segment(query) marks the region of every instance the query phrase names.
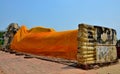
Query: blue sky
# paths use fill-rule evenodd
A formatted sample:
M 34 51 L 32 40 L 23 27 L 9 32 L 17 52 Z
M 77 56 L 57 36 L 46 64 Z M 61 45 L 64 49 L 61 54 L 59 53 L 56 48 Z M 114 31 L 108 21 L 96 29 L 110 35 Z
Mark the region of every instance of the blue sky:
M 120 0 L 0 0 L 0 30 L 4 30 L 8 25 L 9 24 L 13 22 L 17 23 L 20 25 L 25 25 L 29 28 L 31 28 L 37 26 L 41 26 L 53 28 L 57 31 L 69 30 L 73 29 L 77 29 L 79 23 L 87 23 L 87 24 L 103 26 L 113 28 L 117 30 L 118 38 L 119 40 L 120 38 Z

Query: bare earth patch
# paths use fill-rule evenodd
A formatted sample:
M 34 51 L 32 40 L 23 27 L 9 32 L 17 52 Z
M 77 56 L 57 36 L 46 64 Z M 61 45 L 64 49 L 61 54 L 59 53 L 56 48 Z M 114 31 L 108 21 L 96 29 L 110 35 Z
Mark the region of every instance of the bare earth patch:
M 23 56 L 17 56 L 14 54 L 7 53 L 2 51 L 0 51 L 0 74 L 120 74 L 120 63 L 113 65 L 108 66 L 99 68 L 100 69 L 84 70 L 83 70 L 79 68 L 77 68 L 70 66 L 62 64 L 49 61 L 41 60 L 42 59 L 30 58 L 25 59 L 23 54 Z

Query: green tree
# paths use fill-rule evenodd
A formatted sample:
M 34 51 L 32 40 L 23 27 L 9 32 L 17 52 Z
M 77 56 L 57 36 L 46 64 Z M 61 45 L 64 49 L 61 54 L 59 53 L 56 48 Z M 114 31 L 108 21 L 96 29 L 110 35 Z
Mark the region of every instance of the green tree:
M 0 31 L 0 44 L 1 46 L 4 42 L 2 38 L 3 37 L 4 31 Z
M 4 31 L 0 31 L 0 37 L 1 39 L 4 33 Z
M 118 40 L 117 41 L 117 46 L 120 47 L 120 39 Z

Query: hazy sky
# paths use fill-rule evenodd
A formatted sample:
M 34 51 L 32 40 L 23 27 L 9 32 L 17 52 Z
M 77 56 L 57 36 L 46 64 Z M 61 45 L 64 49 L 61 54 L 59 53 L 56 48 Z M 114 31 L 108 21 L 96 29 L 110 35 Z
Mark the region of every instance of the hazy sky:
M 4 30 L 8 25 L 9 24 L 13 22 L 17 23 L 20 25 L 25 25 L 29 28 L 31 28 L 37 26 L 41 26 L 53 28 L 58 31 L 69 30 L 73 29 L 77 29 L 79 23 L 87 23 L 87 24 L 103 26 L 113 28 L 117 30 L 118 38 L 119 40 L 120 38 L 120 0 L 0 0 L 0 30 Z

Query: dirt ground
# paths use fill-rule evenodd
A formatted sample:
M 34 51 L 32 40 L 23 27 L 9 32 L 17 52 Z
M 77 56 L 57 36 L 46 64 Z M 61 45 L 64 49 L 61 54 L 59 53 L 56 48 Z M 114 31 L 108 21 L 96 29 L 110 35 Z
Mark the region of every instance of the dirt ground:
M 120 74 L 120 59 L 119 62 L 115 64 L 103 67 L 102 67 L 98 69 L 92 71 L 97 71 L 98 74 Z
M 117 63 L 117 64 L 104 67 L 98 68 L 100 69 L 85 70 L 78 68 L 77 68 L 70 66 L 58 63 L 47 61 L 39 59 L 33 58 L 25 59 L 23 55 L 21 56 L 17 56 L 14 54 L 7 53 L 2 51 L 0 51 L 0 74 L 120 74 L 120 63 Z

